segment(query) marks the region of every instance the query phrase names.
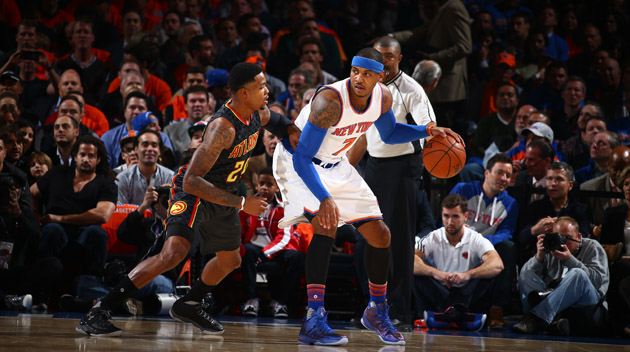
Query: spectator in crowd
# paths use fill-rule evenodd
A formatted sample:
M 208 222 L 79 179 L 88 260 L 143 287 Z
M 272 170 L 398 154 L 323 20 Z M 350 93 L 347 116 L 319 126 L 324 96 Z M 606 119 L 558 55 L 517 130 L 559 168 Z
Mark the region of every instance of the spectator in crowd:
M 511 16 L 509 24 L 507 40 L 508 50 L 510 52 L 514 52 L 514 55 L 517 62 L 517 67 L 520 67 L 527 51 L 527 39 L 529 35 L 531 27 L 532 17 L 528 12 L 522 11 L 517 11 Z
M 546 187 L 546 180 L 547 170 L 549 166 L 553 161 L 554 157 L 554 152 L 552 147 L 545 141 L 540 140 L 533 141 L 527 146 L 525 154 L 525 170 L 521 170 L 518 175 L 515 182 L 515 186 L 519 186 L 523 188 L 517 198 L 520 210 L 528 207 L 530 203 L 543 197 L 543 194 L 539 192 L 532 192 L 532 188 L 538 189 Z
M 517 89 L 511 84 L 503 84 L 497 88 L 496 100 L 498 111 L 489 115 L 484 116 L 480 121 L 468 149 L 468 158 L 467 163 L 464 167 L 460 176 L 463 182 L 468 182 L 482 179 L 483 170 L 482 159 L 487 148 L 496 140 L 502 140 L 507 139 L 507 145 L 512 145 L 516 139 L 514 126 L 518 103 Z
M 20 208 L 27 218 L 34 223 L 38 222 L 33 211 L 33 207 L 32 198 L 27 180 L 26 173 L 14 165 L 7 159 L 8 151 L 12 145 L 16 144 L 17 139 L 13 137 L 16 133 L 11 125 L 0 128 L 0 139 L 2 146 L 0 153 L 0 173 L 8 174 L 18 181 L 16 184 L 21 189 L 18 193 L 18 200 Z
M 70 166 L 73 161 L 72 157 L 73 157 L 72 153 L 74 144 L 79 137 L 79 126 L 76 120 L 67 115 L 61 115 L 54 123 L 54 138 L 55 144 L 52 146 L 45 152 L 52 162 L 53 166 L 61 165 Z
M 48 155 L 42 152 L 36 151 L 30 155 L 28 160 L 29 172 L 27 176 L 29 186 L 38 181 L 53 167 L 52 161 Z
M 429 59 L 437 62 L 443 70 L 442 83 L 428 95 L 438 118 L 438 126 L 454 127 L 455 121 L 464 116 L 462 111 L 467 95 L 467 77 L 466 56 L 472 52 L 472 41 L 469 22 L 470 17 L 462 2 L 451 2 L 444 0 L 433 0 L 431 1 L 418 3 L 421 11 L 424 15 L 426 20 L 422 26 L 411 30 L 396 32 L 392 34 L 402 45 L 412 45 L 421 41 L 427 45 L 421 51 L 421 59 Z
M 550 164 L 545 178 L 546 182 L 546 193 L 543 198 L 532 203 L 528 210 L 524 215 L 523 227 L 520 231 L 518 240 L 521 246 L 521 257 L 523 262 L 536 253 L 536 244 L 539 235 L 552 233 L 556 220 L 561 216 L 569 216 L 577 220 L 579 226 L 578 230 L 586 236 L 590 233 L 589 217 L 587 213 L 587 206 L 579 201 L 570 192 L 574 186 L 573 170 L 570 165 L 562 162 L 555 162 Z
M 605 252 L 599 243 L 593 239 L 585 238 L 580 232 L 578 223 L 570 216 L 562 216 L 553 223 L 552 233 L 565 238 L 567 244 L 560 244 L 558 248 L 545 246 L 545 235 L 538 235 L 536 241 L 536 254 L 526 262 L 521 271 L 518 282 L 523 309 L 526 314 L 524 318 L 511 329 L 517 333 L 532 334 L 539 333 L 549 328 L 551 332 L 562 335 L 594 333 L 603 326 L 604 299 L 609 285 L 609 270 Z
M 134 165 L 138 163 L 138 159 L 134 145 L 135 139 L 138 133 L 137 131 L 131 130 L 120 140 L 121 154 L 120 154 L 123 161 L 120 165 L 113 169 L 114 173 L 117 175 Z
M 620 145 L 620 141 L 618 136 L 615 132 L 606 131 L 598 133 L 594 136 L 590 148 L 590 152 L 591 162 L 587 166 L 575 171 L 575 180 L 578 187 L 583 183 L 594 178 L 605 174 L 608 170 L 608 161 L 611 155 L 613 149 Z
M 160 151 L 163 145 L 159 132 L 149 129 L 144 129 L 137 134 L 134 140 L 134 148 L 138 159 L 138 163 L 121 172 L 117 177 L 116 182 L 118 189 L 118 203 L 123 204 L 140 204 L 143 200 L 148 187 L 152 187 L 170 184 L 173 175 L 173 171 L 157 163 L 160 155 Z
M 620 174 L 626 167 L 630 166 L 630 148 L 625 146 L 616 146 L 612 151 L 607 163 L 608 171 L 603 175 L 594 178 L 581 184 L 579 190 L 586 191 L 615 192 L 622 193 L 622 188 L 617 186 L 623 181 L 619 179 Z M 589 220 L 595 226 L 603 223 L 605 209 L 619 205 L 624 201 L 618 197 L 600 197 L 589 195 L 584 196 L 588 208 Z
M 184 151 L 189 147 L 190 141 L 190 137 L 187 129 L 203 119 L 206 115 L 214 112 L 216 102 L 204 86 L 193 86 L 186 91 L 185 100 L 188 118 L 186 120 L 176 121 L 165 128 L 165 132 L 174 144 L 173 146 L 176 157 L 179 159 Z
M 207 125 L 207 121 L 201 120 L 196 123 L 188 128 L 188 134 L 191 140 L 188 149 L 188 151 L 197 149 L 201 145 L 203 138 L 203 134 Z M 250 168 L 248 165 L 248 169 Z M 185 163 L 180 163 L 183 164 Z
M 19 169 L 25 173 L 26 166 L 22 164 L 24 162 L 21 158 L 23 152 L 23 148 L 22 141 L 20 137 L 20 132 L 16 124 L 11 124 L 2 127 L 2 131 L 7 134 L 4 142 L 6 153 L 5 161 Z
M 270 167 L 261 170 L 258 174 L 258 181 L 256 185 L 256 195 L 265 198 L 268 205 L 266 210 L 259 216 L 251 215 L 240 210 L 241 232 L 244 254 L 241 266 L 243 277 L 243 287 L 246 301 L 243 307 L 243 315 L 248 316 L 258 316 L 260 301 L 256 295 L 256 273 L 269 266 L 268 262 L 280 267 L 281 274 L 268 273 L 267 277 L 272 293 L 273 299 L 270 304 L 271 312 L 275 318 L 288 318 L 288 312 L 287 306 L 291 294 L 296 291 L 300 279 L 304 271 L 305 253 L 299 251 L 299 240 L 295 238 L 290 228 L 282 229 L 278 227 L 278 223 L 284 215 L 283 206 L 277 195 L 279 190 Z
M 539 110 L 545 111 L 562 110 L 564 105 L 562 94 L 564 86 L 567 81 L 567 67 L 565 63 L 560 61 L 554 61 L 548 65 L 544 71 L 544 75 L 542 84 L 536 87 L 530 88 L 528 92 L 524 93 L 527 97 L 526 99 L 527 103 L 533 105 Z
M 624 118 L 624 101 L 625 97 L 624 92 L 624 87 L 621 83 L 621 73 L 620 65 L 617 59 L 611 57 L 604 60 L 599 75 L 599 89 L 594 90 L 593 95 L 601 105 L 605 116 L 608 121 Z
M 126 121 L 125 116 L 125 94 L 129 94 L 129 90 L 138 92 L 144 95 L 145 91 L 145 80 L 140 72 L 134 69 L 130 69 L 121 77 L 121 84 L 118 90 L 115 90 L 106 94 L 99 103 L 98 107 L 106 116 L 112 129 L 122 124 Z M 153 110 L 152 105 L 147 99 L 146 105 Z M 123 63 L 123 68 L 129 64 Z M 120 73 L 124 72 L 122 69 Z
M 230 90 L 228 84 L 229 72 L 223 69 L 215 69 L 208 72 L 205 77 L 208 91 L 214 98 L 216 102 L 215 106 L 220 107 L 224 105 L 230 98 Z
M 107 50 L 111 55 L 112 60 L 115 67 L 119 67 L 124 59 L 124 49 L 134 43 L 133 37 L 142 30 L 142 16 L 138 11 L 129 8 L 122 13 L 122 21 L 123 37 L 120 39 L 110 44 L 107 48 Z
M 579 133 L 567 140 L 562 145 L 562 152 L 567 158 L 569 164 L 576 170 L 580 169 L 588 165 L 590 161 L 590 149 L 594 136 L 599 133 L 607 131 L 607 125 L 597 103 L 591 102 L 584 105 L 581 109 L 578 119 Z M 580 128 L 580 121 L 583 122 Z
M 430 93 L 436 88 L 439 81 L 442 75 L 442 71 L 439 65 L 436 61 L 430 60 L 421 60 L 416 66 L 413 72 L 412 76 L 424 89 L 426 94 Z
M 601 48 L 602 43 L 602 39 L 600 31 L 598 27 L 592 23 L 587 23 L 582 30 L 583 46 L 584 50 L 579 54 L 576 55 L 567 63 L 571 73 L 578 75 L 588 81 L 592 77 L 597 74 L 592 70 L 595 53 Z
M 630 199 L 630 168 L 626 167 L 617 179 L 618 180 L 617 187 L 623 190 L 624 196 L 624 201 L 616 206 L 607 208 L 604 213 L 604 219 L 601 226 L 595 227 L 602 232 L 594 231 L 598 236 L 600 242 L 605 249 L 607 246 L 617 249 L 608 257 L 610 268 L 610 284 L 607 299 L 610 305 L 609 310 L 612 326 L 615 334 L 622 332 L 627 337 L 630 333 L 630 307 L 629 296 L 630 280 L 630 242 L 628 235 L 628 228 L 626 219 L 628 218 Z
M 37 250 L 40 241 L 41 231 L 36 221 L 28 215 L 30 209 L 24 209 L 19 203 L 20 194 L 26 180 L 6 172 L 5 167 L 0 174 L 0 193 L 3 197 L 0 201 L 0 239 L 3 249 L 0 255 L 0 305 L 3 309 L 12 310 L 29 310 L 36 307 L 46 310 L 46 304 L 60 276 L 62 269 L 62 263 L 55 257 L 38 255 Z M 4 146 L 4 141 L 0 135 L 0 169 L 3 163 L 5 153 Z
M 238 43 L 238 33 L 236 27 L 236 23 L 234 19 L 227 17 L 219 20 L 216 26 L 216 40 L 214 44 L 216 57 L 220 57 L 225 50 L 235 47 Z
M 320 40 L 316 38 L 310 38 L 306 37 L 301 42 L 300 40 L 298 50 L 300 57 L 300 63 L 308 62 L 314 65 L 317 75 L 314 80 L 313 84 L 317 86 L 330 84 L 336 82 L 338 79 L 331 74 L 323 70 L 321 66 L 324 55 L 322 49 L 322 44 Z
M 0 126 L 2 126 L 10 124 L 15 123 L 20 120 L 20 115 L 21 113 L 19 103 L 19 97 L 13 93 L 9 91 L 4 92 L 0 93 Z M 0 74 L 0 82 L 9 79 L 5 73 L 4 77 Z
M 124 108 L 125 123 L 118 126 L 105 133 L 101 139 L 105 145 L 107 152 L 110 167 L 115 167 L 119 165 L 120 150 L 120 141 L 124 135 L 128 133 L 128 131 L 134 130 L 132 126 L 132 121 L 140 114 L 147 111 L 147 96 L 138 92 L 131 92 L 125 100 L 125 110 Z M 172 149 L 172 145 L 170 145 L 170 140 L 166 134 L 162 132 L 159 132 L 162 139 L 166 146 Z
M 174 94 L 171 101 L 167 105 L 163 113 L 164 126 L 169 125 L 172 121 L 176 121 L 188 118 L 187 112 L 185 106 L 186 104 L 184 96 L 187 90 L 196 85 L 205 85 L 205 73 L 203 69 L 198 67 L 192 67 L 187 70 L 184 82 L 183 87 Z
M 579 132 L 578 123 L 580 109 L 586 96 L 586 83 L 581 77 L 575 76 L 569 76 L 564 85 L 561 95 L 564 103 L 562 109 L 551 112 L 551 126 L 554 131 L 554 135 L 556 140 L 564 141 L 575 135 Z
M 249 47 L 247 51 L 246 58 L 245 62 L 255 63 L 263 68 L 269 91 L 269 100 L 273 100 L 281 94 L 286 90 L 286 85 L 283 81 L 267 72 L 267 64 L 265 51 L 261 45 L 255 45 Z
M 229 71 L 236 63 L 245 61 L 248 47 L 254 44 L 259 44 L 263 41 L 268 40 L 269 36 L 267 33 L 262 33 L 263 28 L 259 18 L 255 15 L 251 13 L 242 16 L 237 19 L 236 27 L 241 41 L 234 47 L 224 50 L 223 52 L 217 61 L 217 66 L 221 68 Z
M 107 85 L 112 74 L 112 69 L 110 65 L 102 61 L 96 57 L 92 50 L 92 44 L 94 43 L 93 24 L 87 20 L 79 19 L 73 23 L 72 28 L 71 42 L 73 46 L 73 53 L 67 58 L 57 62 L 59 72 L 63 72 L 71 68 L 78 72 L 81 77 L 81 84 L 84 89 L 84 94 L 86 102 L 92 105 L 96 105 L 106 92 Z
M 558 24 L 558 18 L 556 9 L 553 6 L 549 5 L 543 7 L 537 15 L 539 27 L 543 29 L 548 37 L 548 45 L 549 51 L 554 60 L 565 62 L 568 60 L 568 46 L 565 40 L 555 33 L 555 30 Z
M 493 62 L 492 71 L 492 77 L 485 85 L 481 99 L 480 119 L 499 110 L 498 103 L 498 89 L 503 85 L 511 85 L 515 87 L 516 91 L 516 97 L 518 98 L 520 87 L 517 87 L 512 78 L 515 72 L 515 60 L 512 54 L 506 52 L 502 52 L 497 55 Z
M 299 88 L 303 85 L 313 85 L 313 79 L 309 72 L 305 70 L 299 69 L 295 69 L 290 72 L 287 86 L 288 90 L 284 92 L 278 97 L 277 96 L 277 101 L 283 104 L 288 115 L 287 116 L 293 120 L 293 119 L 297 118 L 298 110 L 295 103 L 297 99 L 297 92 Z
M 514 180 L 516 175 L 520 172 L 523 167 L 523 163 L 525 159 L 526 146 L 534 140 L 541 140 L 549 144 L 553 147 L 554 139 L 554 134 L 551 128 L 543 122 L 535 122 L 526 128 L 522 129 L 520 134 L 521 138 L 517 146 L 509 150 L 506 154 L 512 159 L 513 165 L 513 170 L 515 174 L 512 175 Z M 530 114 L 530 119 L 536 115 L 546 118 L 544 114 L 538 111 L 535 111 Z M 488 149 L 485 154 L 488 155 Z M 559 158 L 554 157 L 554 160 Z
M 174 72 L 176 80 L 179 86 L 183 87 L 185 78 L 185 74 L 190 67 L 199 67 L 206 73 L 213 69 L 214 69 L 215 56 L 214 51 L 214 45 L 211 37 L 207 35 L 198 35 L 193 37 L 188 44 L 187 48 L 190 59 L 187 63 L 180 65 Z
M 489 305 L 490 288 L 493 280 L 504 268 L 500 257 L 488 239 L 464 224 L 467 218 L 467 200 L 459 194 L 449 194 L 442 202 L 442 215 L 443 227 L 430 233 L 416 243 L 416 252 L 414 264 L 414 283 L 418 308 L 424 311 L 425 322 L 429 328 L 444 328 L 453 324 L 462 329 L 479 331 L 485 324 L 486 315 Z
M 107 235 L 100 225 L 108 221 L 115 208 L 117 192 L 113 173 L 107 164 L 107 155 L 103 143 L 94 136 L 83 136 L 74 145 L 72 155 L 74 162 L 72 166 L 60 165 L 52 169 L 37 182 L 31 186 L 31 192 L 38 203 L 44 205 L 45 213 L 41 214 L 40 222 L 43 224 L 41 241 L 39 245 L 39 251 L 42 255 L 59 257 L 62 251 L 71 243 L 77 243 L 80 249 L 75 248 L 70 255 L 82 259 L 81 266 L 88 271 L 99 270 L 105 263 L 107 252 Z
M 58 115 L 62 99 L 68 95 L 75 92 L 82 96 L 83 90 L 80 77 L 76 70 L 72 69 L 68 69 L 61 74 L 58 85 L 54 86 L 55 90 L 58 95 L 52 96 L 47 101 L 40 101 L 44 105 L 39 109 L 45 109 L 45 111 L 46 115 L 42 116 L 45 120 L 44 125 L 53 124 Z M 83 107 L 83 113 L 79 122 L 95 132 L 100 138 L 109 128 L 109 124 L 107 119 L 103 113 L 97 108 L 84 102 Z
M 465 225 L 480 234 L 491 243 L 500 257 L 506 269 L 497 276 L 491 291 L 491 303 L 489 328 L 504 328 L 503 308 L 509 305 L 509 299 L 517 263 L 518 251 L 516 246 L 512 239 L 513 235 L 516 231 L 519 209 L 516 200 L 509 195 L 506 190 L 512 175 L 512 159 L 505 154 L 499 153 L 490 158 L 485 169 L 483 182 L 475 181 L 468 183 L 459 183 L 451 190 L 450 194 L 459 194 L 468 199 Z

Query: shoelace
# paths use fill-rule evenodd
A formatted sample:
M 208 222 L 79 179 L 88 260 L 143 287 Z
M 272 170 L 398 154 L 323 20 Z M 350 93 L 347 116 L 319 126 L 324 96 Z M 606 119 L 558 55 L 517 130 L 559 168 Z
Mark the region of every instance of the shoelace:
M 393 325 L 390 319 L 388 314 L 389 306 L 385 304 L 383 304 L 383 308 L 377 307 L 377 315 L 381 321 L 383 325 L 383 326 L 387 331 L 390 334 L 396 333 L 397 331 Z
M 328 313 L 326 311 L 321 318 L 317 317 L 314 317 L 318 320 L 315 325 L 318 333 L 331 334 L 336 334 L 329 326 L 327 322 L 327 317 Z
M 206 312 L 203 306 L 203 304 L 201 304 L 197 309 L 197 314 L 205 320 L 210 322 L 213 318 Z

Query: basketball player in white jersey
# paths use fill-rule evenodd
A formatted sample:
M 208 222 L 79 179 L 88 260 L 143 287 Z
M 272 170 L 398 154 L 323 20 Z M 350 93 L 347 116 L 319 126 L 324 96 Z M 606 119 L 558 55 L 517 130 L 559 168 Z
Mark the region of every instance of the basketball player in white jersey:
M 383 59 L 381 54 L 373 48 L 364 48 L 353 58 L 350 78 L 320 88 L 309 103 L 301 112 L 295 123 L 303 131 L 295 153 L 283 143 L 278 145 L 274 154 L 274 171 L 285 201 L 285 216 L 279 226 L 285 227 L 298 222 L 310 221 L 314 227 L 314 234 L 306 258 L 308 309 L 299 337 L 299 343 L 323 345 L 342 345 L 347 343 L 347 338 L 335 333 L 328 325 L 324 302 L 325 285 L 331 251 L 337 227 L 343 224 L 353 224 L 366 240 L 365 259 L 366 269 L 369 279 L 370 301 L 361 320 L 366 327 L 376 332 L 381 340 L 388 344 L 405 345 L 404 337 L 393 327 L 388 315 L 388 306 L 385 298 L 390 258 L 390 232 L 384 223 L 376 198 L 366 183 L 350 164 L 345 156 L 347 151 L 362 134 L 374 123 L 383 141 L 391 144 L 404 143 L 430 136 L 441 136 L 450 135 L 463 144 L 461 137 L 449 129 L 437 127 L 432 123 L 425 126 L 415 126 L 397 123 L 391 110 L 392 96 L 386 85 L 378 83 L 383 74 Z

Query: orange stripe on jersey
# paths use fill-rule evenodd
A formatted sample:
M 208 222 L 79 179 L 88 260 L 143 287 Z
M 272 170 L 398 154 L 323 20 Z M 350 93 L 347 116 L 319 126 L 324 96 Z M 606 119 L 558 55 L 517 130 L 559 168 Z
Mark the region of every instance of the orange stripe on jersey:
M 200 198 L 198 197 L 196 197 L 196 202 L 193 208 L 192 216 L 188 225 L 191 229 L 192 227 L 197 214 L 198 208 L 200 204 Z
M 247 121 L 238 114 L 229 104 L 231 102 L 231 98 L 228 102 L 226 102 L 225 106 L 232 111 L 232 112 L 241 122 L 247 126 L 249 126 L 249 121 Z M 251 115 L 250 118 L 251 120 Z

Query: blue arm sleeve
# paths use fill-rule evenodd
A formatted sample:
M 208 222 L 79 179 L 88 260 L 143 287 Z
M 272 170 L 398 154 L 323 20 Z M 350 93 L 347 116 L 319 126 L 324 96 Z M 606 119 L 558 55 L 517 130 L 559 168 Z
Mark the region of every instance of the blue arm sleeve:
M 319 149 L 324 139 L 327 130 L 318 127 L 307 121 L 299 140 L 297 148 L 293 155 L 293 164 L 296 171 L 310 191 L 321 201 L 325 198 L 330 197 L 330 195 L 322 183 L 312 161 L 313 158 Z
M 395 117 L 391 109 L 387 112 L 382 114 L 374 123 L 383 141 L 388 144 L 398 144 L 405 143 L 428 137 L 428 133 L 426 131 L 426 126 L 421 126 L 398 123 L 396 122 Z

